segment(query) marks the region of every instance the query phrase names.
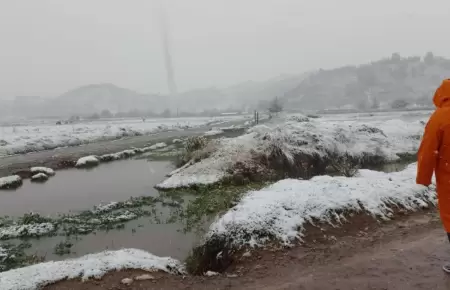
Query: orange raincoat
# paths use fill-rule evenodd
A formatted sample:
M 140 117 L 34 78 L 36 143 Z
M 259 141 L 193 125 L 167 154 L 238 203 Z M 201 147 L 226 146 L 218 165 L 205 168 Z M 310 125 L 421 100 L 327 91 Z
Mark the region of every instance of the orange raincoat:
M 438 198 L 438 203 L 440 216 L 447 233 L 450 233 L 450 78 L 443 81 L 442 85 L 438 88 L 434 96 L 433 101 L 436 107 L 435 111 L 430 118 L 426 126 L 423 138 L 418 153 L 418 169 L 416 182 L 426 186 L 430 185 L 432 181 L 433 172 L 435 173 Z

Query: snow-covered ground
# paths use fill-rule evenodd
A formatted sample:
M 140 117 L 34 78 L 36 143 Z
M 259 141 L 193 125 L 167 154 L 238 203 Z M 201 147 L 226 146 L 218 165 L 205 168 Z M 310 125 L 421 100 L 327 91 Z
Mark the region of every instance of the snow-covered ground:
M 177 260 L 167 257 L 158 257 L 144 251 L 135 249 L 124 249 L 116 251 L 108 251 L 87 255 L 76 259 L 54 262 L 52 261 L 0 273 L 0 289 L 5 290 L 39 289 L 39 288 L 52 283 L 66 279 L 76 279 L 80 278 L 84 280 L 91 278 L 100 278 L 110 271 L 117 271 L 125 269 L 140 269 L 152 272 L 157 271 L 162 271 L 170 273 L 184 273 L 183 265 Z M 4 251 L 2 252 L 0 247 L 0 258 L 8 254 Z
M 301 116 L 292 116 L 292 115 L 273 120 L 268 123 L 251 128 L 247 134 L 235 138 L 221 139 L 215 144 L 216 149 L 209 157 L 175 172 L 167 179 L 157 186 L 166 189 L 202 184 L 204 185 L 216 183 L 227 177 L 235 164 L 239 162 L 247 164 L 254 162 L 253 158 L 255 154 L 261 156 L 268 156 L 272 151 L 274 147 L 279 148 L 285 157 L 293 162 L 295 155 L 302 154 L 325 157 L 329 156 L 330 152 L 340 155 L 347 154 L 360 158 L 367 156 L 376 156 L 381 157 L 387 161 L 393 161 L 400 158 L 397 154 L 404 153 L 416 153 L 422 135 L 426 119 L 422 117 L 412 121 L 404 121 L 399 119 L 381 120 L 375 118 L 361 122 L 353 119 L 337 121 L 321 118 L 308 120 Z
M 215 237 L 232 237 L 233 246 L 256 246 L 264 244 L 270 238 L 280 241 L 287 245 L 297 239 L 301 239 L 304 231 L 304 225 L 313 219 L 318 220 L 335 225 L 346 220 L 350 216 L 342 214 L 342 210 L 357 212 L 364 212 L 380 219 L 389 219 L 396 208 L 400 205 L 410 211 L 428 207 L 431 204 L 436 204 L 436 193 L 433 185 L 429 188 L 415 184 L 416 164 L 412 164 L 401 172 L 387 173 L 368 170 L 360 170 L 358 176 L 354 178 L 322 176 L 318 176 L 306 181 L 290 179 L 282 180 L 261 190 L 248 192 L 239 203 L 211 225 L 206 240 Z
M 117 139 L 122 137 L 143 135 L 170 130 L 182 130 L 186 128 L 196 127 L 206 125 L 218 125 L 227 121 L 244 120 L 249 116 L 227 116 L 218 118 L 184 118 L 162 119 L 149 119 L 144 122 L 140 119 L 110 120 L 64 125 L 33 123 L 21 126 L 4 126 L 0 127 L 0 156 L 5 155 L 16 154 L 68 146 L 73 146 L 102 140 Z

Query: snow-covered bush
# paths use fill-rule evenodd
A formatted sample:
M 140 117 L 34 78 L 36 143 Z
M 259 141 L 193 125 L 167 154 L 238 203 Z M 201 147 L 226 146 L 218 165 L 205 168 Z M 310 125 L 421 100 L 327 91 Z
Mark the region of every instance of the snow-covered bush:
M 233 181 L 240 183 L 245 181 L 289 178 L 309 178 L 313 176 L 326 173 L 326 168 L 332 168 L 347 175 L 353 175 L 355 167 L 366 167 L 400 159 L 399 154 L 405 153 L 414 154 L 420 141 L 410 136 L 422 135 L 423 126 L 419 121 L 407 123 L 399 120 L 391 120 L 375 125 L 371 124 L 323 121 L 319 119 L 302 122 L 284 120 L 254 127 L 248 130 L 247 134 L 234 138 L 225 138 L 217 140 L 212 151 L 206 153 L 207 158 L 199 158 L 198 162 L 190 162 L 156 187 L 165 189 L 203 184 L 203 185 L 226 181 Z M 199 152 L 204 152 L 201 146 L 188 145 L 194 147 Z

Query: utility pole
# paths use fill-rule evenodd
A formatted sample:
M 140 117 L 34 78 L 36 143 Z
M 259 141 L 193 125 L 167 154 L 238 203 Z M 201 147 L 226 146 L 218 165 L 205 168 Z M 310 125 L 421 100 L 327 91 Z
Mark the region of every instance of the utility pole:
M 177 96 L 177 87 L 176 83 L 171 50 L 170 43 L 170 35 L 168 23 L 168 19 L 166 11 L 161 0 L 157 0 L 160 24 L 161 28 L 161 33 L 164 55 L 164 60 L 166 69 L 168 86 L 169 96 L 169 107 L 173 106 L 173 102 L 179 103 L 173 98 Z M 177 116 L 178 114 L 178 104 L 177 106 Z

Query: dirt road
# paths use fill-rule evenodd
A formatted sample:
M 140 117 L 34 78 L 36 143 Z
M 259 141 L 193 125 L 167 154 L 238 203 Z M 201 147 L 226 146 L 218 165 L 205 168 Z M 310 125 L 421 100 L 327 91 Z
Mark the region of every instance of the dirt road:
M 441 269 L 442 264 L 450 260 L 450 245 L 436 215 L 437 214 L 418 214 L 393 223 L 340 239 L 332 244 L 317 244 L 313 246 L 298 246 L 288 250 L 273 252 L 267 251 L 253 254 L 250 258 L 244 258 L 233 266 L 227 273 L 214 277 L 178 277 L 156 274 L 154 281 L 135 281 L 130 287 L 120 284 L 121 279 L 137 275 L 140 271 L 126 271 L 107 275 L 102 280 L 83 283 L 76 281 L 64 281 L 48 287 L 46 289 L 168 289 L 257 289 L 272 290 L 279 289 L 344 290 L 351 289 L 364 290 L 368 289 L 431 290 L 450 289 L 450 275 L 446 275 Z

